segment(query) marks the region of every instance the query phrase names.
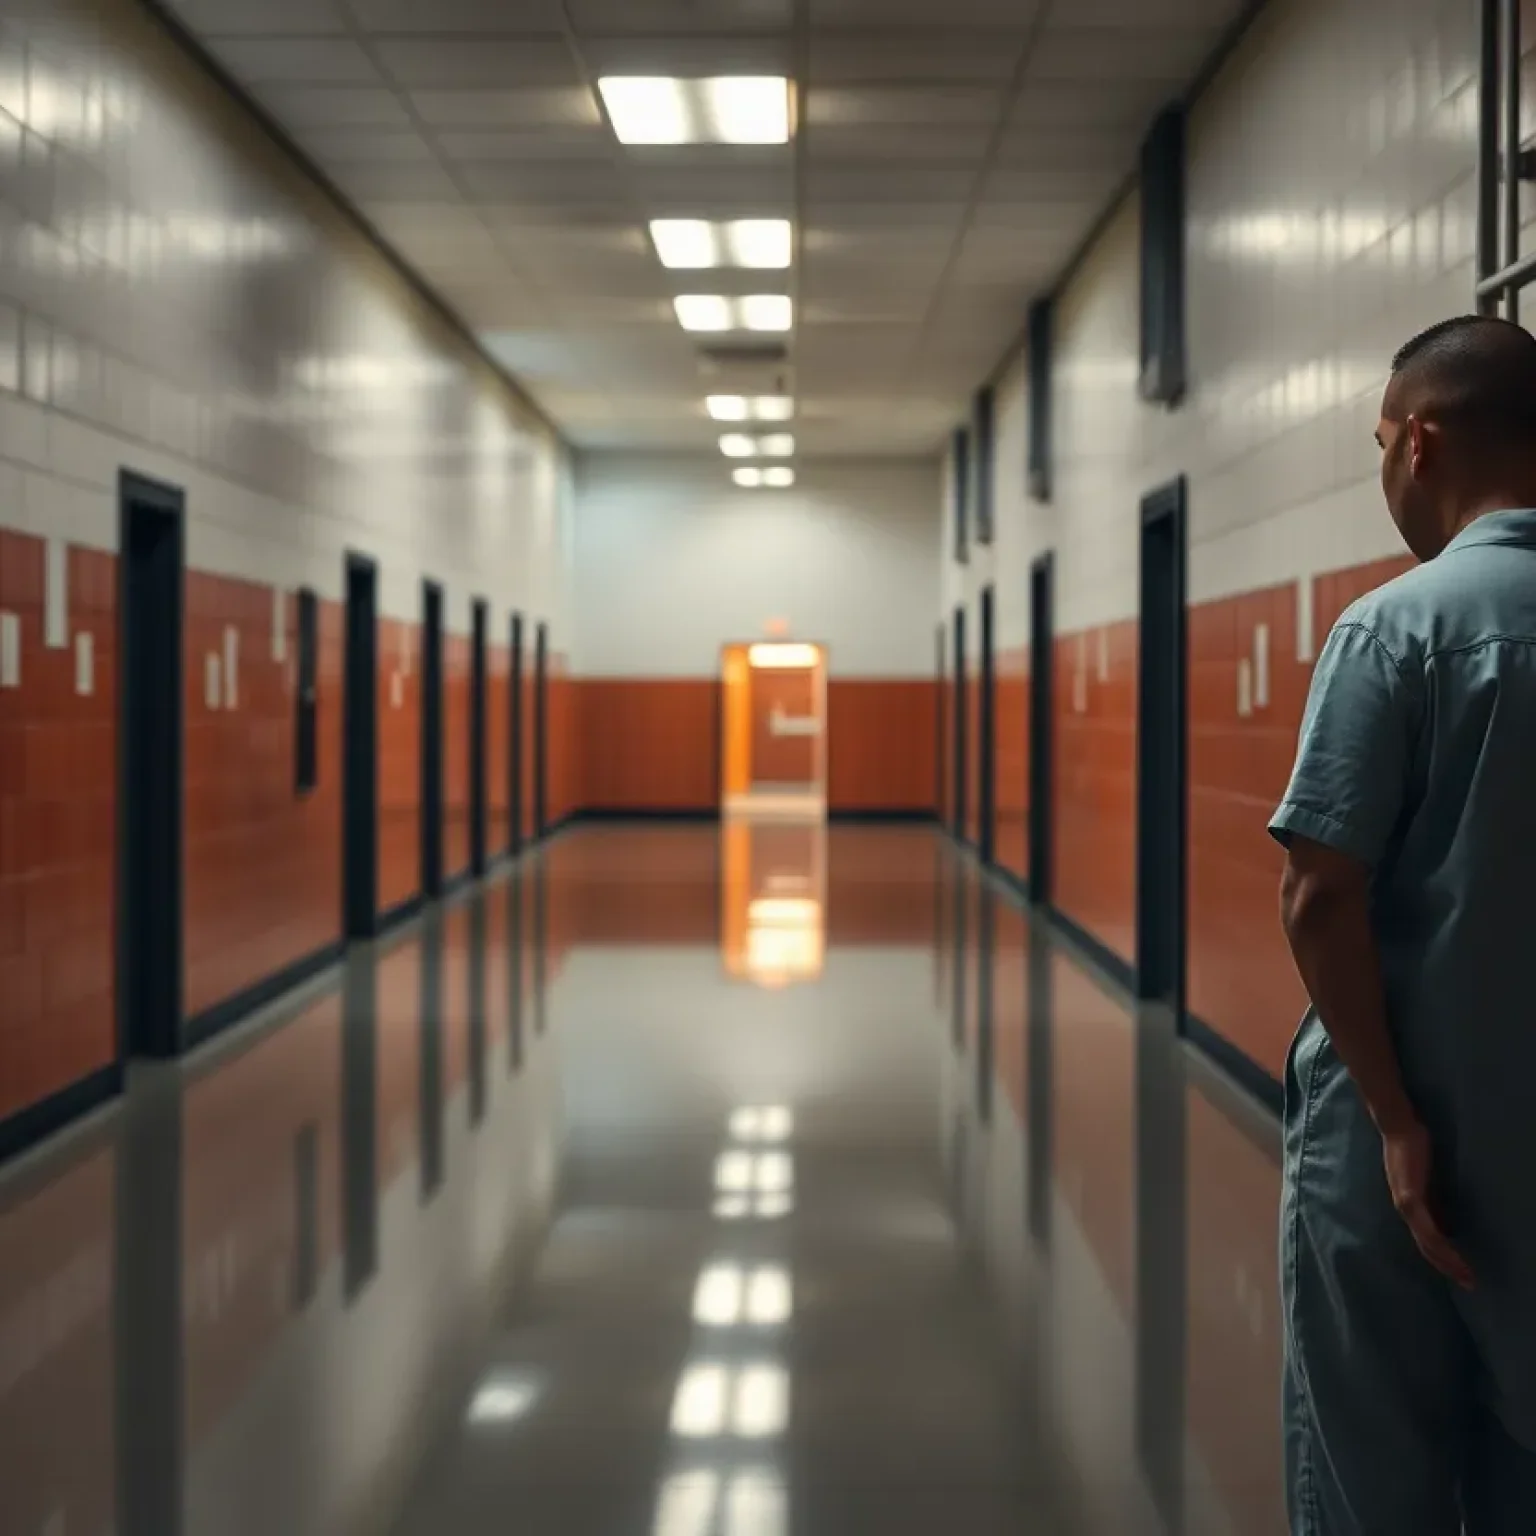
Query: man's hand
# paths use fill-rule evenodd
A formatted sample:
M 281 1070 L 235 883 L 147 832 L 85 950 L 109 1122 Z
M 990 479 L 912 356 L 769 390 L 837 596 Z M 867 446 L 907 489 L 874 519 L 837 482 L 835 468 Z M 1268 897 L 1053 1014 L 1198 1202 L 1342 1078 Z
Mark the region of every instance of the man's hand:
M 1436 1217 L 1431 1197 L 1432 1143 L 1423 1124 L 1416 1121 L 1382 1135 L 1385 1171 L 1393 1202 L 1425 1260 L 1441 1274 L 1466 1291 L 1474 1288 L 1475 1281 L 1472 1269 L 1444 1233 Z

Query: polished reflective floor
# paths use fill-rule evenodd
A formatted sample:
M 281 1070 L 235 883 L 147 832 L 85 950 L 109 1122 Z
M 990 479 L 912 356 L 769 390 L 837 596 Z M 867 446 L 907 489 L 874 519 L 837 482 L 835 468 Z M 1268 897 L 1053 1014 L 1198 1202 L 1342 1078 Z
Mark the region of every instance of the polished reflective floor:
M 825 828 L 781 822 L 582 831 L 350 964 L 346 972 L 182 1066 L 142 1069 L 122 1107 L 0 1176 L 0 1532 L 5 1536 L 468 1536 L 516 1531 L 524 1536 L 929 1536 L 1280 1536 L 1275 1127 L 1174 1039 L 1165 1019 L 1133 1016 L 1125 1003 L 928 829 Z

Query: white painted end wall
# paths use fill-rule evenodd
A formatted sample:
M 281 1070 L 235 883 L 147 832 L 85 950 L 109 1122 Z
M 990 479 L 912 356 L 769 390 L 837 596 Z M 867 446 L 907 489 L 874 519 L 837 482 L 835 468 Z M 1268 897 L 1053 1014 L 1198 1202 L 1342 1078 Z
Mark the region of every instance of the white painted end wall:
M 939 461 L 856 461 L 801 465 L 792 491 L 753 491 L 734 488 L 725 461 L 596 453 L 577 459 L 573 609 L 576 615 L 576 671 L 591 676 L 698 677 L 718 674 L 722 645 L 763 638 L 771 621 L 786 620 L 792 638 L 825 643 L 833 676 L 931 676 L 934 664 L 934 611 L 939 598 Z

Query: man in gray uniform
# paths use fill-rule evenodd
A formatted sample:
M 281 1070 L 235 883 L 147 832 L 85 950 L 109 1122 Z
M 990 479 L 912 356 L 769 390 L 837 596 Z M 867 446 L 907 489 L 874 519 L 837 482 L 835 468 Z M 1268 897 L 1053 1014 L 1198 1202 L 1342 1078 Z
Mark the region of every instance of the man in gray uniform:
M 1399 352 L 1381 409 L 1382 481 L 1393 520 L 1421 566 L 1354 605 L 1337 624 L 1317 664 L 1292 782 L 1270 828 L 1288 851 L 1281 910 L 1294 957 L 1313 1002 L 1287 1060 L 1282 1245 L 1286 1356 L 1284 1433 L 1294 1536 L 1527 1536 L 1536 1536 L 1536 337 L 1503 320 L 1470 317 L 1437 324 Z

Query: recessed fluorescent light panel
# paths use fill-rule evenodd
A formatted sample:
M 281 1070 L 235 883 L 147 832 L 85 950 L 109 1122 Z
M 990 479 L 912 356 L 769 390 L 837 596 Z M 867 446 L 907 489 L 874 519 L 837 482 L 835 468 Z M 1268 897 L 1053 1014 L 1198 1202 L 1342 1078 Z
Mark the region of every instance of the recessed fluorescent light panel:
M 721 295 L 678 295 L 674 300 L 675 313 L 684 330 L 692 332 L 719 332 L 738 328 L 734 302 Z
M 785 77 L 724 77 L 699 79 L 647 76 L 610 76 L 600 79 L 597 85 L 619 141 L 627 145 L 670 145 L 700 143 L 751 144 L 782 144 L 790 138 L 789 89 Z
M 706 406 L 711 417 L 716 420 L 733 422 L 752 420 L 774 422 L 790 420 L 794 413 L 793 400 L 787 396 L 771 396 L 749 397 L 734 395 L 712 395 L 706 398 Z
M 758 219 L 715 222 L 698 219 L 659 219 L 650 221 L 651 236 L 662 264 L 671 269 L 700 269 L 726 267 L 757 269 L 786 269 L 792 264 L 792 225 L 786 219 Z
M 795 470 L 786 466 L 761 468 L 754 466 L 742 466 L 733 471 L 732 477 L 735 484 L 743 488 L 791 488 L 795 483 Z
M 674 297 L 675 312 L 683 329 L 691 331 L 789 331 L 793 322 L 793 305 L 789 297 L 782 295 L 751 295 L 733 298 L 715 294 L 685 294 Z
M 792 456 L 795 450 L 795 440 L 792 434 L 771 434 L 760 437 L 738 433 L 730 433 L 720 436 L 719 445 L 723 454 L 731 458 L 751 458 L 755 457 L 784 458 Z
M 793 322 L 793 306 L 789 296 L 768 294 L 764 295 L 751 295 L 740 298 L 737 303 L 740 320 L 745 329 L 757 332 L 781 332 L 790 330 Z

